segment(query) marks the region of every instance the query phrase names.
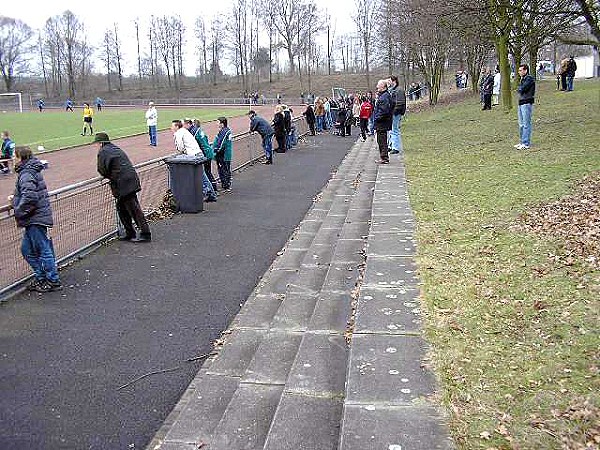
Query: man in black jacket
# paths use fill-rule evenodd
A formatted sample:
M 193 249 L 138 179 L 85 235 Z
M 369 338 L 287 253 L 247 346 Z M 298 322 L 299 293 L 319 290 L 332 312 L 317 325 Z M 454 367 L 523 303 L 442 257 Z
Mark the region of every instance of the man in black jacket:
M 52 211 L 45 182 L 41 173 L 43 165 L 33 154 L 29 147 L 17 147 L 15 151 L 17 162 L 15 169 L 17 178 L 14 195 L 8 197 L 13 210 L 18 227 L 25 228 L 21 247 L 22 255 L 34 272 L 34 280 L 27 288 L 32 291 L 47 292 L 61 290 L 62 286 L 58 274 L 52 242 L 48 236 L 48 229 L 53 226 Z
M 577 69 L 577 65 L 575 61 L 573 56 L 571 55 L 567 63 L 566 77 L 567 91 L 573 91 L 573 82 L 575 74 Z
M 397 76 L 392 75 L 388 81 L 390 93 L 395 106 L 394 107 L 392 122 L 392 128 L 388 135 L 388 142 L 390 150 L 390 154 L 399 154 L 403 149 L 400 125 L 403 116 L 406 112 L 406 95 L 404 90 L 399 86 L 399 82 Z
M 482 81 L 481 86 L 481 90 L 483 101 L 483 105 L 482 110 L 492 110 L 492 104 L 491 104 L 494 82 L 494 78 L 489 67 L 486 67 L 484 72 Z
M 531 144 L 532 122 L 532 116 L 535 93 L 535 79 L 529 73 L 529 67 L 527 64 L 523 64 L 518 67 L 518 72 L 521 79 L 519 86 L 517 90 L 519 94 L 518 118 L 520 137 L 520 143 L 515 145 L 514 147 L 520 150 L 524 150 L 529 149 Z
M 377 162 L 381 164 L 389 164 L 388 145 L 388 131 L 392 129 L 392 118 L 394 107 L 395 106 L 391 96 L 388 90 L 387 82 L 384 80 L 378 80 L 377 87 L 378 96 L 376 101 L 373 115 L 374 117 L 374 125 L 376 132 L 376 137 L 380 154 L 380 158 Z
M 94 142 L 98 144 L 99 151 L 97 157 L 97 169 L 100 175 L 109 180 L 112 193 L 116 200 L 116 206 L 119 217 L 125 229 L 125 235 L 118 239 L 136 242 L 151 242 L 151 232 L 147 221 L 142 210 L 136 194 L 141 190 L 140 180 L 130 160 L 123 150 L 111 143 L 106 133 L 96 133 Z M 136 238 L 136 233 L 132 223 L 132 219 L 140 230 L 140 235 Z

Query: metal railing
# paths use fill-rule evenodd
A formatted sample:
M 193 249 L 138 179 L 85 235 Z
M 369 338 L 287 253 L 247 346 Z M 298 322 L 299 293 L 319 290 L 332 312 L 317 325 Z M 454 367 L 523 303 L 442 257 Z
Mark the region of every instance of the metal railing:
M 114 200 L 107 180 L 100 177 L 96 177 L 49 192 L 50 201 L 53 212 L 54 226 L 50 232 L 58 264 L 64 264 L 93 247 L 115 236 L 117 229 L 117 218 Z M 23 231 L 16 226 L 12 209 L 4 205 L 0 210 L 0 299 L 9 293 L 19 289 L 32 275 L 30 268 L 21 255 L 21 240 Z M 159 207 L 169 186 L 169 175 L 165 161 L 166 157 L 162 157 L 135 166 L 141 182 L 142 189 L 139 195 L 140 202 L 144 211 L 150 212 Z M 233 170 L 238 170 L 258 160 L 263 157 L 262 140 L 258 134 L 246 132 L 234 136 L 234 146 L 232 166 Z M 308 131 L 305 120 L 296 118 L 295 122 L 297 136 L 304 136 Z

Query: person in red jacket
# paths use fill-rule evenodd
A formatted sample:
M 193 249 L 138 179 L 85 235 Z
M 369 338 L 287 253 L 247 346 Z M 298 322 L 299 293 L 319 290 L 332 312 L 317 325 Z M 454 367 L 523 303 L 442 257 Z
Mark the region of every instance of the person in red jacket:
M 368 132 L 368 123 L 373 111 L 373 105 L 368 100 L 366 96 L 361 97 L 361 102 L 359 117 L 360 128 L 363 141 L 366 141 L 366 135 Z

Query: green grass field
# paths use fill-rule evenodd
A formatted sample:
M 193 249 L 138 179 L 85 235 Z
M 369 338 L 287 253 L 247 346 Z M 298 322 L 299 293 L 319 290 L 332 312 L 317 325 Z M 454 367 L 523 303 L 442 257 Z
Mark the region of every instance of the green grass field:
M 460 449 L 545 449 L 598 449 L 600 444 L 600 340 L 599 336 L 600 274 L 578 259 L 564 264 L 565 259 L 554 257 L 565 253 L 564 241 L 515 230 L 516 217 L 532 206 L 556 200 L 575 191 L 577 181 L 600 169 L 600 81 L 577 81 L 574 93 L 557 92 L 553 80 L 538 83 L 531 151 L 514 150 L 518 138 L 517 111 L 482 111 L 477 96 L 461 103 L 409 116 L 402 124 L 411 201 L 418 220 L 418 252 L 427 338 L 431 345 L 432 363 L 441 383 L 440 401 L 448 408 L 452 433 Z
M 81 109 L 75 109 L 74 113 L 59 111 L 12 113 L 0 114 L 0 130 L 9 130 L 14 141 L 19 145 L 30 145 L 35 150 L 38 146 L 43 145 L 46 151 L 89 143 L 92 139 L 88 136 L 81 136 L 83 122 Z M 105 108 L 101 113 L 94 112 L 94 132 L 105 131 L 112 139 L 146 133 L 145 109 L 115 109 Z M 172 119 L 190 117 L 197 118 L 204 122 L 214 120 L 220 116 L 232 117 L 244 114 L 248 110 L 241 108 L 237 109 L 229 108 L 218 109 L 214 108 L 164 108 L 159 110 L 159 129 L 165 129 L 169 127 Z

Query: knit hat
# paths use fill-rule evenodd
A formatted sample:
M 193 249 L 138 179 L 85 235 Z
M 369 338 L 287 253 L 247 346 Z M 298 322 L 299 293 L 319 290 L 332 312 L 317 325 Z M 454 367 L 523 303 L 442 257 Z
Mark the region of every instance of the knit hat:
M 103 143 L 110 142 L 109 135 L 108 137 L 107 133 L 101 132 L 95 134 L 94 141 L 92 142 L 98 142 Z

